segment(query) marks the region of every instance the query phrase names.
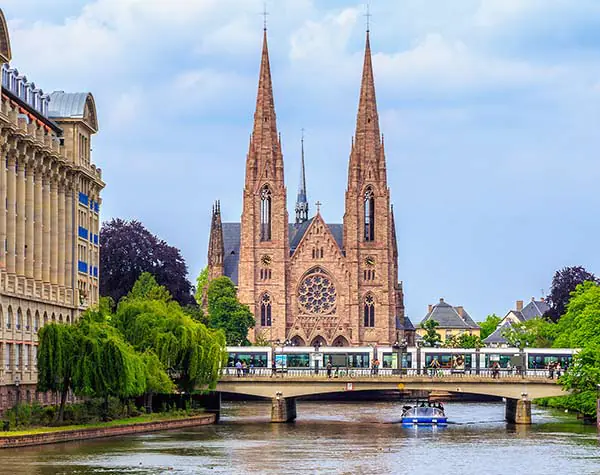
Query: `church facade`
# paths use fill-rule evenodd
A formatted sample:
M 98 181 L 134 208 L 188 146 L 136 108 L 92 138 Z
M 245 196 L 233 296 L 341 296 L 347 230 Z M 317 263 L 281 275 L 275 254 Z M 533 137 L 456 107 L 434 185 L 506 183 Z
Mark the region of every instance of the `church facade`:
M 414 339 L 414 328 L 404 313 L 402 284 L 398 279 L 398 253 L 393 210 L 388 185 L 383 137 L 380 132 L 371 55 L 369 31 L 367 35 L 356 127 L 349 162 L 343 224 L 326 223 L 318 211 L 310 218 L 305 182 L 303 154 L 301 180 L 295 210 L 295 222 L 289 222 L 281 138 L 277 129 L 266 31 L 265 29 L 252 136 L 247 156 L 241 223 L 221 222 L 221 205 L 218 201 L 213 209 L 208 255 L 209 280 L 224 275 L 230 277 L 237 286 L 239 300 L 253 311 L 257 323 L 249 339 L 288 340 L 299 346 L 319 344 L 325 346 L 390 345 L 405 338 L 411 343 Z

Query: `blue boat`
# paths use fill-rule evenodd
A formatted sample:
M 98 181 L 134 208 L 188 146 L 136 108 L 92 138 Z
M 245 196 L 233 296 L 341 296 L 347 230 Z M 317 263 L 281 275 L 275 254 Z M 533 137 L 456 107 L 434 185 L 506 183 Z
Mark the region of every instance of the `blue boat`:
M 419 405 L 418 403 L 414 406 L 404 406 L 402 416 L 402 424 L 411 426 L 418 425 L 447 425 L 447 419 L 442 404 L 437 404 L 423 403 Z

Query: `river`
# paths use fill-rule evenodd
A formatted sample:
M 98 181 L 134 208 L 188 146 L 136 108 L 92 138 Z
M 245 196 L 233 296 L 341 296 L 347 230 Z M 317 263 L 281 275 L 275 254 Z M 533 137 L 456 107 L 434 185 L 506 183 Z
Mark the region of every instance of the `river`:
M 373 473 L 390 474 L 517 475 L 600 474 L 600 440 L 594 426 L 584 426 L 572 415 L 541 408 L 533 408 L 534 426 L 510 428 L 503 420 L 505 406 L 501 403 L 448 403 L 445 410 L 452 423 L 446 428 L 404 428 L 397 423 L 401 403 L 381 402 L 298 402 L 298 420 L 291 424 L 269 424 L 269 404 L 254 402 L 224 403 L 223 417 L 218 425 L 127 437 L 0 451 L 0 474 L 80 475 L 99 474 L 105 475 L 194 474 L 276 474 L 317 473 L 334 474 Z

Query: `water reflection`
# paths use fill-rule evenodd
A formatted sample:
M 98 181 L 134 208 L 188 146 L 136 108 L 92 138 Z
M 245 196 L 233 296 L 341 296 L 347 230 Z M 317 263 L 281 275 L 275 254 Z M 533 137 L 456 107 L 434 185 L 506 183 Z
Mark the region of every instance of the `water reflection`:
M 504 421 L 504 406 L 500 404 L 447 404 L 446 409 L 451 424 L 444 428 L 418 427 L 405 428 L 398 424 L 401 403 L 382 403 L 298 402 L 298 422 L 291 424 L 269 424 L 270 404 L 251 402 L 226 405 L 220 425 L 137 436 L 4 451 L 0 452 L 1 473 L 34 475 L 147 474 L 245 473 L 249 474 L 334 473 L 500 474 L 597 473 L 600 466 L 597 435 L 594 427 L 584 427 L 571 415 L 534 408 L 534 426 L 509 426 Z

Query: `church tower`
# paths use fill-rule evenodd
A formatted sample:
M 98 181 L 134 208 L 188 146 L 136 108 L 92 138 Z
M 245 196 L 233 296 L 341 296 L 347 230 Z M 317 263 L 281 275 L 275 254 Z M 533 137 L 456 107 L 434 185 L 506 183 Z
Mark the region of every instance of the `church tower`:
M 403 322 L 403 316 L 396 313 L 404 306 L 396 300 L 401 297 L 397 280 L 397 262 L 395 246 L 395 233 L 386 173 L 386 163 L 383 138 L 380 134 L 370 44 L 370 35 L 367 29 L 365 53 L 356 128 L 349 160 L 348 182 L 345 200 L 344 229 L 344 245 L 348 266 L 350 270 L 350 293 L 359 297 L 353 301 L 350 311 L 351 321 L 358 340 L 367 343 L 390 344 L 396 342 L 396 316 Z
M 224 275 L 224 244 L 222 224 L 220 208 L 220 203 L 218 200 L 213 207 L 210 234 L 209 238 L 208 261 L 208 277 L 209 281 Z
M 285 340 L 288 299 L 286 294 L 289 258 L 288 215 L 286 203 L 286 189 L 284 181 L 284 168 L 281 141 L 277 129 L 267 41 L 267 31 L 265 27 L 254 123 L 246 163 L 245 187 L 243 193 L 243 210 L 241 219 L 238 282 L 238 297 L 241 302 L 249 306 L 256 318 L 255 335 L 271 340 Z

